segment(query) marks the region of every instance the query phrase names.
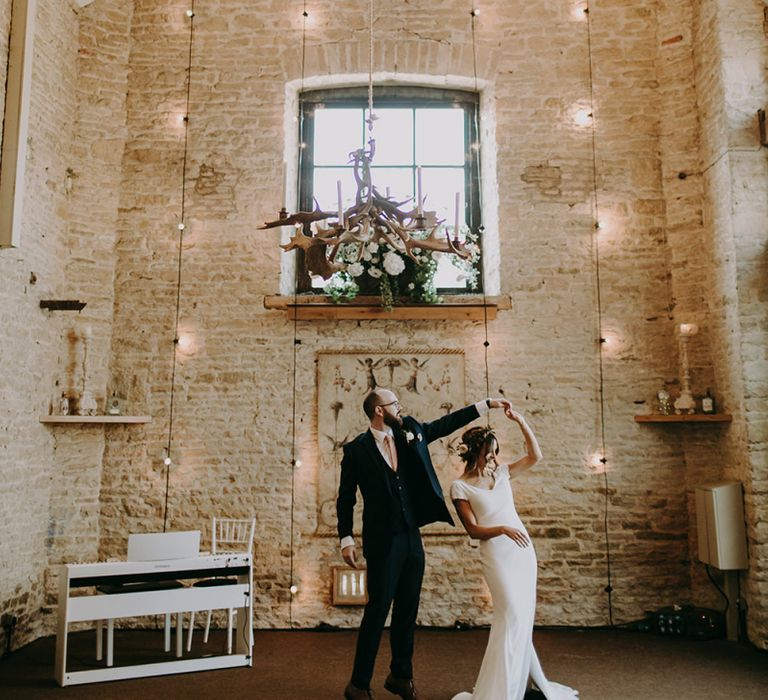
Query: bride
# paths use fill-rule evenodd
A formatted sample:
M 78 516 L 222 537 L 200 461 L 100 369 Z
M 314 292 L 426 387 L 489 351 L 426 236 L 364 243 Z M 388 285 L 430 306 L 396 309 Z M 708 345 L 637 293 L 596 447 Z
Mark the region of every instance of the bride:
M 533 646 L 532 634 L 536 602 L 536 555 L 526 530 L 516 511 L 510 479 L 538 462 L 542 456 L 537 440 L 521 414 L 507 408 L 506 416 L 518 424 L 525 439 L 527 455 L 510 464 L 496 464 L 499 445 L 490 427 L 474 427 L 464 432 L 459 450 L 466 467 L 463 476 L 452 484 L 451 497 L 461 521 L 471 538 L 480 540 L 481 559 L 484 575 L 492 596 L 494 609 L 487 647 L 473 693 L 461 692 L 452 700 L 523 700 L 531 679 L 548 700 L 571 700 L 578 697 L 577 691 L 546 679 Z

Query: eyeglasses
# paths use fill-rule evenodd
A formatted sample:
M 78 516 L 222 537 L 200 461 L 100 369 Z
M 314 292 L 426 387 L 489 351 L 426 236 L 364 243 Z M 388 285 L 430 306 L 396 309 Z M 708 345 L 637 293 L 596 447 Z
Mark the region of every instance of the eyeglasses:
M 395 406 L 396 408 L 400 408 L 400 404 L 399 401 L 395 400 L 395 401 L 383 404 L 379 404 L 380 408 L 381 407 Z

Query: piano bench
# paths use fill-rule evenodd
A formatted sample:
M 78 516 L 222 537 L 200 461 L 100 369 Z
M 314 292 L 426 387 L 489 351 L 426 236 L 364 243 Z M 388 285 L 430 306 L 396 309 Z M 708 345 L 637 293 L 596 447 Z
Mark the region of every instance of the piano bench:
M 115 584 L 101 584 L 96 586 L 96 590 L 102 594 L 113 595 L 178 589 L 187 587 L 179 580 L 158 580 L 156 581 L 143 581 Z M 113 619 L 107 619 L 107 658 L 106 662 L 108 667 L 113 666 L 113 636 L 114 632 Z M 164 647 L 166 652 L 170 651 L 171 639 L 171 615 L 166 613 L 164 629 Z M 102 643 L 103 631 L 103 620 L 98 620 L 97 625 L 97 640 L 96 657 L 97 661 L 101 661 L 103 657 Z M 177 615 L 177 636 L 179 640 L 177 644 L 177 656 L 181 657 L 181 616 Z

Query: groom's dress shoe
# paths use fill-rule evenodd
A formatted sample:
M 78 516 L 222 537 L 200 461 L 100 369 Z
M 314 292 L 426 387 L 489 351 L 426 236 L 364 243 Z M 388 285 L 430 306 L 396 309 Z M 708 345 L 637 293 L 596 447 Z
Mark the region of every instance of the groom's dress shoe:
M 345 700 L 373 700 L 374 696 L 371 691 L 358 688 L 350 682 L 345 689 L 344 696 Z
M 399 696 L 404 700 L 419 700 L 420 697 L 412 679 L 403 679 L 397 678 L 390 673 L 387 678 L 383 687 L 391 693 Z

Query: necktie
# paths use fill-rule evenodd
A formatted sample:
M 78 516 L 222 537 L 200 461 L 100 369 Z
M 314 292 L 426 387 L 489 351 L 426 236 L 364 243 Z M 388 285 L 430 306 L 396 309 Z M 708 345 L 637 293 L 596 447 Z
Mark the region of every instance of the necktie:
M 397 471 L 397 454 L 396 449 L 391 436 L 386 434 L 385 439 L 385 445 L 389 459 L 389 464 L 393 471 Z

